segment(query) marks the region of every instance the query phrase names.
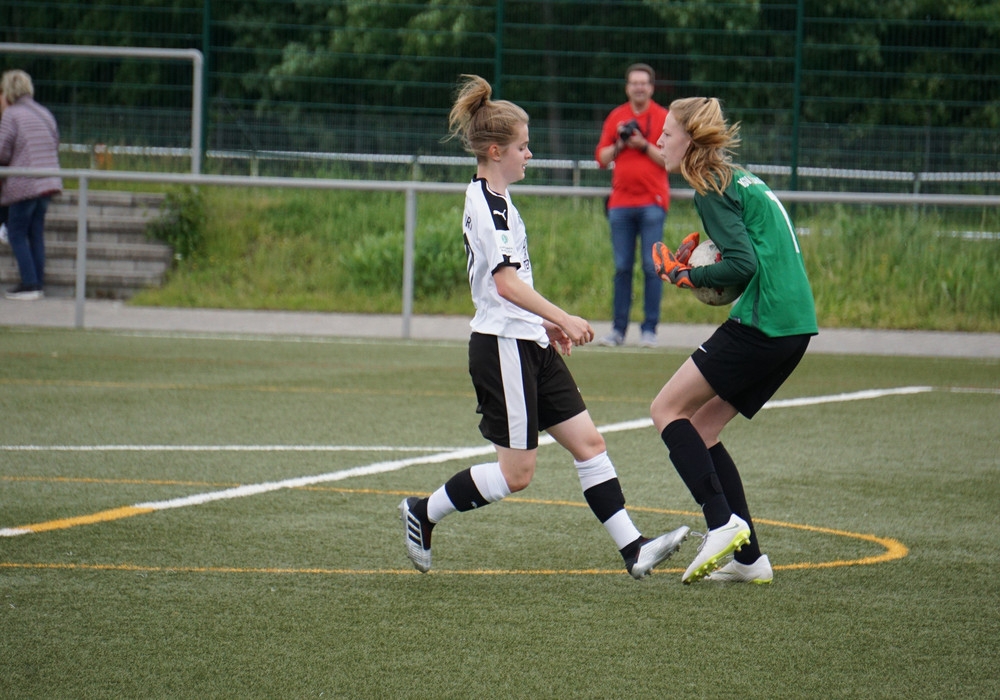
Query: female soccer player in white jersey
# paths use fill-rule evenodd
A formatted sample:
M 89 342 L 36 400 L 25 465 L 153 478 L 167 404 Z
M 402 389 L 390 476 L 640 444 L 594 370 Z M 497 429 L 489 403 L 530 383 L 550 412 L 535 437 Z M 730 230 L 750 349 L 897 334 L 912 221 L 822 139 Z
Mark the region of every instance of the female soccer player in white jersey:
M 476 308 L 469 345 L 469 370 L 477 396 L 481 435 L 495 445 L 497 460 L 462 470 L 426 498 L 408 497 L 399 504 L 408 556 L 420 572 L 431 569 L 431 532 L 446 515 L 485 506 L 527 487 L 535 472 L 539 431 L 545 430 L 572 455 L 587 503 L 615 541 L 629 573 L 639 580 L 678 549 L 690 530 L 685 526 L 651 540 L 642 536 L 626 511 L 623 493 L 603 439 L 593 423 L 574 380 L 559 352 L 569 354 L 572 347 L 593 341 L 595 332 L 587 321 L 554 305 L 534 289 L 525 227 L 510 198 L 507 186 L 522 179 L 530 158 L 527 112 L 509 101 L 491 101 L 491 87 L 482 77 L 465 75 L 449 118 L 450 131 L 477 160 L 477 174 L 468 187 L 462 223 L 472 297 Z
M 719 439 L 722 429 L 739 413 L 751 419 L 796 368 L 817 328 L 814 301 L 793 226 L 782 204 L 762 180 L 731 162 L 731 152 L 739 144 L 738 127 L 727 124 L 718 99 L 698 97 L 673 101 L 658 142 L 668 172 L 681 174 L 695 191 L 694 201 L 707 235 L 718 246 L 723 259 L 713 265 L 691 268 L 686 263 L 698 240 L 698 233 L 687 237 L 675 255 L 661 243 L 654 245 L 654 260 L 662 278 L 682 288 L 737 286 L 744 291 L 733 306 L 727 321 L 687 359 L 666 383 L 651 405 L 651 415 L 676 469 L 703 511 L 709 530 L 695 558 L 681 580 L 688 584 L 705 577 L 722 581 L 768 583 L 774 578 L 770 560 L 761 553 L 746 501 L 742 480 L 733 460 Z M 734 559 L 716 570 L 728 554 L 734 554 Z

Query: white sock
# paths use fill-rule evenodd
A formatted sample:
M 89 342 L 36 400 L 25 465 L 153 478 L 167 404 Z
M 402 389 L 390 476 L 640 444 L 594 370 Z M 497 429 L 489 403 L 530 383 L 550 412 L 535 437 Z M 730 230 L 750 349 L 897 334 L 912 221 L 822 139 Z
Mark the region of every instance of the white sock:
M 433 523 L 437 523 L 446 516 L 457 511 L 447 494 L 445 484 L 436 489 L 428 499 L 427 510 L 428 519 Z
M 469 469 L 478 490 L 489 504 L 509 496 L 511 492 L 498 462 L 475 465 Z
M 582 490 L 585 491 L 591 487 L 617 477 L 615 469 L 606 451 L 584 462 L 574 461 L 574 464 L 578 472 Z
M 474 465 L 468 470 L 476 489 L 487 504 L 503 499 L 511 493 L 498 462 Z M 429 497 L 427 509 L 428 519 L 435 524 L 448 515 L 459 510 L 447 495 L 447 484 L 441 486 Z
M 615 542 L 618 549 L 620 550 L 640 537 L 641 533 L 635 526 L 626 510 L 623 508 L 610 518 L 603 523 L 605 527 Z

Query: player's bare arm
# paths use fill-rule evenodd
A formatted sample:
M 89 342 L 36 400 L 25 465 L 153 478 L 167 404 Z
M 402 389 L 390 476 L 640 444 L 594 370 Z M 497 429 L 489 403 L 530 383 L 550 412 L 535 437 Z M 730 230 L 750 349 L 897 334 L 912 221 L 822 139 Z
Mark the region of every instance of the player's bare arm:
M 502 267 L 494 273 L 493 278 L 500 296 L 514 304 L 541 317 L 561 329 L 574 345 L 583 345 L 594 340 L 594 331 L 590 324 L 583 318 L 569 314 L 548 300 L 518 277 L 513 267 Z

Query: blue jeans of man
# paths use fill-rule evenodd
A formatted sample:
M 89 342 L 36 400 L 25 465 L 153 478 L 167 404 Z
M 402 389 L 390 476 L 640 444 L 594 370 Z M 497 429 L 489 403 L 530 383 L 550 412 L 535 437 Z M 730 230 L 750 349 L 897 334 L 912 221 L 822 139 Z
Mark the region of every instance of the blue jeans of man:
M 643 319 L 640 330 L 655 333 L 659 321 L 663 284 L 656 272 L 652 256 L 653 243 L 662 241 L 666 212 L 659 206 L 652 205 L 640 207 L 616 207 L 608 211 L 615 270 L 613 292 L 613 328 L 624 336 L 628 327 L 631 307 L 636 244 L 638 238 L 644 279 Z
M 17 263 L 21 279 L 21 284 L 27 287 L 42 287 L 44 283 L 45 253 L 44 234 L 44 223 L 50 197 L 46 196 L 14 203 L 9 206 L 7 223 L 9 243 Z

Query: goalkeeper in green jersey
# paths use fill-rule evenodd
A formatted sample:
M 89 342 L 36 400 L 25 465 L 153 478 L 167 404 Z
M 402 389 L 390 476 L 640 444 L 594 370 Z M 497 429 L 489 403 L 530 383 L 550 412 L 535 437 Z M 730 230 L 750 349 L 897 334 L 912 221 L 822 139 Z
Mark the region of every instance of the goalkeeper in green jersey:
M 684 363 L 665 384 L 651 405 L 651 416 L 676 469 L 704 513 L 708 530 L 700 550 L 682 578 L 687 584 L 707 577 L 711 580 L 768 583 L 774 578 L 770 562 L 758 543 L 739 472 L 719 437 L 724 427 L 739 413 L 751 419 L 790 375 L 804 355 L 811 336 L 818 332 L 812 295 L 793 224 L 779 200 L 760 178 L 732 162 L 732 153 L 739 143 L 738 125 L 728 124 L 718 99 L 698 97 L 673 101 L 657 144 L 668 173 L 680 173 L 695 191 L 694 201 L 706 234 L 721 251 L 721 261 L 693 269 L 687 262 L 698 241 L 698 234 L 691 234 L 674 253 L 661 243 L 654 245 L 654 260 L 661 278 L 681 288 L 736 286 L 743 290 L 726 321 Z

